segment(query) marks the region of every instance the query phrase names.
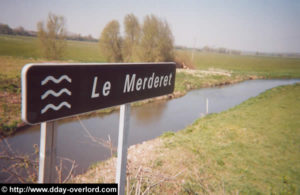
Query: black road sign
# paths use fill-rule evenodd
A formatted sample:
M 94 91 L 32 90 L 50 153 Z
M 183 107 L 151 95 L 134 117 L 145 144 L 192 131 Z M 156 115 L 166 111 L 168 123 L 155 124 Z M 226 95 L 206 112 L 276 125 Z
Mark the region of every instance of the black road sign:
M 23 67 L 22 72 L 22 118 L 26 123 L 34 124 L 82 113 L 144 99 L 172 93 L 174 89 L 175 77 L 175 63 L 154 63 L 150 64 L 146 63 L 144 64 L 29 64 Z

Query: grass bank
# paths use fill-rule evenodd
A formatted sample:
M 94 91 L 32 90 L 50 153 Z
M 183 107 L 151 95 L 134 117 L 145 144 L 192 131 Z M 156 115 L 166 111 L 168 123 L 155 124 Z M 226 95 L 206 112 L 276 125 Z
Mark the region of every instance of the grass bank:
M 129 148 L 128 157 L 128 170 L 129 192 L 133 193 L 137 191 L 168 194 L 288 194 L 300 194 L 300 103 L 300 84 L 284 86 L 271 89 L 231 109 L 221 113 L 208 115 L 195 121 L 192 125 L 176 133 L 171 132 L 165 133 L 160 137 Z M 72 181 L 81 183 L 90 182 L 114 182 L 116 158 L 96 164 L 83 175 L 78 176 Z

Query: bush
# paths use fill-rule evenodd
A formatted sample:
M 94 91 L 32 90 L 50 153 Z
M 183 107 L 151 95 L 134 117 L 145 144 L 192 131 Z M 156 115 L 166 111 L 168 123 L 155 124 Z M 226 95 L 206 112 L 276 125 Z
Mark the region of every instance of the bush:
M 65 20 L 63 16 L 58 16 L 51 13 L 49 13 L 46 28 L 45 30 L 43 22 L 38 22 L 37 26 L 38 30 L 38 37 L 40 44 L 42 50 L 45 57 L 49 59 L 55 59 L 53 60 L 61 59 L 65 51 L 66 45 L 66 37 Z

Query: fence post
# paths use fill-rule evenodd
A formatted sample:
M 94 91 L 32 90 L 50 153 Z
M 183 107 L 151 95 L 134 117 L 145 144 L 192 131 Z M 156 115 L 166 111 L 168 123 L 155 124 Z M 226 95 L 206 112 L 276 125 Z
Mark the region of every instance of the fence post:
M 209 102 L 207 97 L 206 99 L 206 114 L 208 114 L 208 108 L 209 104 L 208 106 Z

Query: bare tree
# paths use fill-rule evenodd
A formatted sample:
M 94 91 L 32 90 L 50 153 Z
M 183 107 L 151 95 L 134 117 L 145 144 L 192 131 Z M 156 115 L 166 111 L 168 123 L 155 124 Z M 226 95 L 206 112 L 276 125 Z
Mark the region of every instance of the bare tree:
M 124 20 L 125 34 L 123 45 L 123 57 L 124 61 L 129 62 L 136 61 L 137 59 L 137 52 L 139 44 L 141 31 L 140 25 L 136 16 L 132 14 L 127 14 L 129 15 L 126 15 Z
M 172 61 L 174 60 L 174 39 L 171 31 L 169 26 L 167 22 L 160 19 L 154 15 L 146 16 L 143 24 L 141 28 L 137 18 L 132 14 L 127 14 L 124 20 L 125 36 L 123 41 L 120 35 L 120 27 L 118 21 L 114 20 L 108 23 L 103 30 L 99 41 L 102 53 L 106 56 L 107 60 L 111 62 L 119 62 L 123 60 L 127 62 L 132 61 L 157 62 Z
M 142 35 L 140 47 L 141 48 L 140 52 L 140 57 L 142 61 L 152 62 L 167 61 L 172 61 L 174 58 L 173 47 L 174 49 L 174 43 L 173 45 L 174 39 L 172 33 L 167 22 L 162 20 L 157 17 L 153 15 L 149 15 L 151 16 L 146 16 L 143 24 L 142 31 Z
M 122 54 L 121 49 L 122 39 L 120 35 L 120 26 L 118 21 L 114 20 L 113 20 L 106 25 L 101 34 L 99 42 L 100 46 L 100 48 L 104 56 L 106 56 L 107 60 L 111 62 L 121 62 L 122 60 Z
M 58 16 L 54 14 L 50 13 L 49 12 L 48 16 L 46 28 L 44 27 L 44 23 L 41 21 L 37 23 L 38 34 L 38 38 L 40 43 L 40 45 L 45 57 L 49 59 L 55 59 L 53 60 L 61 59 L 63 55 L 66 48 L 66 37 L 65 20 L 63 16 Z

